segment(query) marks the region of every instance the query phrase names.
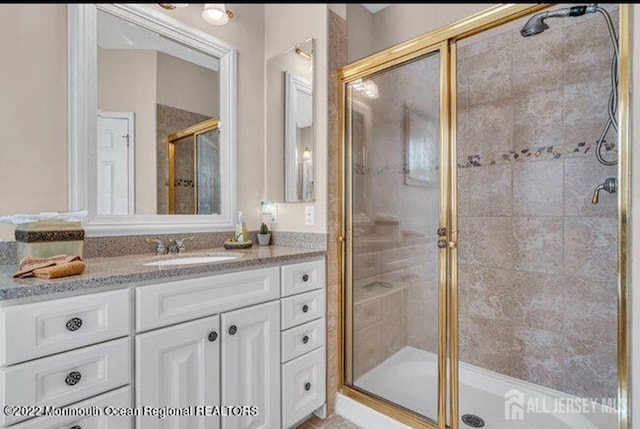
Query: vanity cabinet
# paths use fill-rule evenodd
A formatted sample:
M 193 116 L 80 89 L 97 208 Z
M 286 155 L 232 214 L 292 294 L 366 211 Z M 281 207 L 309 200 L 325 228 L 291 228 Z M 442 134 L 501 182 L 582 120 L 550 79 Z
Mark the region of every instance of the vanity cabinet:
M 137 388 L 136 403 L 141 406 L 181 408 L 191 406 L 255 406 L 259 412 L 252 416 L 225 417 L 220 427 L 220 418 L 212 413 L 177 417 L 171 416 L 161 420 L 154 416 L 138 416 L 139 429 L 159 429 L 172 422 L 178 427 L 193 428 L 222 428 L 226 429 L 247 428 L 266 429 L 278 427 L 280 419 L 279 399 L 279 305 L 278 300 L 264 304 L 257 305 L 141 334 L 136 337 L 136 382 Z
M 191 322 L 183 323 L 136 336 L 136 404 L 159 408 L 165 406 L 179 408 L 194 405 L 220 406 L 220 340 L 219 317 L 218 315 Z M 145 415 L 137 417 L 137 428 L 158 429 L 169 426 L 192 428 L 219 428 L 219 417 L 203 415 L 169 416 L 162 420 L 155 416 Z
M 230 416 L 222 419 L 222 429 L 241 429 L 245 428 L 266 429 L 277 428 L 280 424 L 280 333 L 279 300 L 221 314 L 222 338 L 222 380 L 221 387 L 223 404 L 229 406 L 257 406 L 257 415 Z
M 16 407 L 64 407 L 92 398 L 99 401 L 102 394 L 130 384 L 131 373 L 130 306 L 130 290 L 122 290 L 97 293 L 5 307 L 0 307 L 0 348 L 4 366 L 0 364 L 0 427 L 6 427 L 33 417 L 34 412 L 20 415 L 2 412 L 5 405 Z M 39 417 L 14 428 L 59 428 L 57 420 L 46 417 Z M 117 420 L 122 428 L 126 428 L 131 417 Z M 103 416 L 99 419 L 92 419 L 93 424 L 102 424 L 107 418 Z
M 325 261 L 317 258 L 301 262 L 145 285 L 131 285 L 122 289 L 30 303 L 0 306 L 0 405 L 53 405 L 57 407 L 108 406 L 133 410 L 135 416 L 114 417 L 105 415 L 74 417 L 50 416 L 32 418 L 0 415 L 0 428 L 25 429 L 129 429 L 157 429 L 169 427 L 192 429 L 288 429 L 324 406 L 326 401 L 325 380 Z M 158 412 L 168 413 L 161 419 Z M 145 407 L 156 413 L 144 412 Z

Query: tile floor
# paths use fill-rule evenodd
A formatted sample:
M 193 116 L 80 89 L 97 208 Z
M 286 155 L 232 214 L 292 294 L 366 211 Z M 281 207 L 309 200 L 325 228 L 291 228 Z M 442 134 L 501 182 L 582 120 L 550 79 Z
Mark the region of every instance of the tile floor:
M 341 417 L 336 415 L 324 420 L 314 417 L 312 417 L 301 424 L 295 429 L 360 429 L 360 427 Z

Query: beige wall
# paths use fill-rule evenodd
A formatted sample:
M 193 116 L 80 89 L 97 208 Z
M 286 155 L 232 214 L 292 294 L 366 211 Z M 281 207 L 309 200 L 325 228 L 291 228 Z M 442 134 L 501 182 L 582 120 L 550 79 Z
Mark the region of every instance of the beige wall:
M 135 214 L 155 214 L 157 210 L 156 187 L 156 98 L 157 52 L 152 50 L 106 49 L 98 49 L 98 109 L 107 112 L 134 112 L 135 116 Z
M 462 4 L 396 3 L 374 14 L 370 13 L 358 4 L 351 4 L 347 5 L 348 45 L 348 58 L 350 62 L 423 34 L 459 20 L 486 9 L 494 4 Z
M 5 137 L 0 140 L 0 214 L 27 213 L 38 213 L 42 211 L 65 211 L 68 207 L 68 147 L 67 32 L 66 5 L 2 4 L 0 8 L 0 35 L 3 57 L 12 67 L 3 67 L 0 74 L 3 87 L 0 102 L 0 121 Z M 151 9 L 164 13 L 204 31 L 235 47 L 238 52 L 238 156 L 241 172 L 248 171 L 252 174 L 238 174 L 238 207 L 244 211 L 248 227 L 255 230 L 259 225 L 259 203 L 263 193 L 263 178 L 264 164 L 262 155 L 264 136 L 264 7 L 260 5 L 238 5 L 233 6 L 235 17 L 224 27 L 214 27 L 201 20 L 201 9 L 197 5 L 172 11 L 166 11 L 156 5 L 148 5 Z M 1 224 L 0 229 L 0 240 L 13 240 L 13 226 Z
M 0 215 L 19 213 L 38 213 L 42 211 L 64 211 L 68 208 L 67 149 L 67 48 L 66 5 L 48 4 L 29 5 L 21 4 L 1 4 L 0 9 L 0 50 L 4 63 L 0 70 L 0 127 L 2 134 L 0 141 Z M 13 240 L 13 225 L 0 224 L 0 240 Z
M 219 115 L 219 73 L 215 71 L 158 51 L 157 60 L 157 102 L 163 104 L 211 117 Z
M 273 230 L 326 232 L 327 228 L 326 216 L 327 208 L 327 74 L 327 18 L 328 10 L 326 4 L 266 4 L 265 9 L 265 58 L 270 58 L 298 43 L 312 37 L 316 39 L 314 65 L 314 110 L 315 154 L 314 162 L 315 192 L 316 201 L 312 203 L 278 203 L 278 224 L 273 225 Z M 304 208 L 307 204 L 315 207 L 315 225 L 311 226 L 304 225 Z M 262 195 L 267 192 L 263 184 Z

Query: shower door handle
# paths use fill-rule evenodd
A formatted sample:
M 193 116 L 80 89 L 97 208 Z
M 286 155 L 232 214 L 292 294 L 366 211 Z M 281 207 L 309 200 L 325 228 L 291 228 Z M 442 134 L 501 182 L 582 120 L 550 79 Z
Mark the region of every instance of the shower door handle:
M 448 247 L 452 249 L 457 247 L 456 242 L 452 241 L 448 241 L 443 239 L 439 239 L 437 243 L 438 248 L 442 249 Z

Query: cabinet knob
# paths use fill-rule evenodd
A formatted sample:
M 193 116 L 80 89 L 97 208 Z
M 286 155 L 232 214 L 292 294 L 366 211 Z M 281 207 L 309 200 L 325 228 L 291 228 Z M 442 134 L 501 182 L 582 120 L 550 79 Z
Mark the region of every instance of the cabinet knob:
M 73 371 L 67 375 L 65 379 L 65 383 L 70 386 L 73 386 L 80 382 L 81 378 L 81 373 L 77 371 Z
M 304 335 L 302 339 L 302 342 L 305 344 L 307 344 L 309 340 L 309 337 L 306 335 Z
M 217 332 L 213 331 L 208 334 L 208 340 L 211 342 L 217 341 L 216 340 L 218 336 Z
M 307 313 L 309 310 L 309 308 L 307 304 L 304 304 L 302 307 L 302 311 L 305 313 Z
M 65 326 L 68 331 L 72 331 L 72 332 L 77 330 L 82 326 L 83 322 L 81 318 L 75 317 L 70 319 L 66 322 Z
M 235 325 L 231 325 L 228 331 L 230 335 L 235 335 L 237 332 L 237 326 Z
M 308 274 L 304 274 L 302 277 L 303 282 L 307 282 L 309 280 L 309 276 Z
M 304 387 L 305 391 L 309 391 L 311 388 L 311 383 L 307 382 L 308 383 L 305 383 Z

